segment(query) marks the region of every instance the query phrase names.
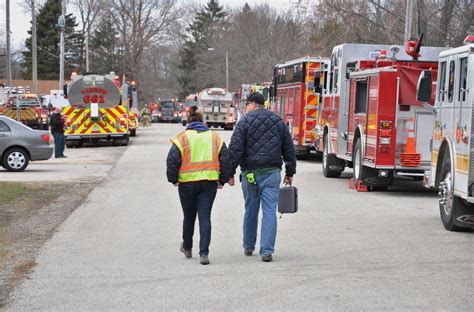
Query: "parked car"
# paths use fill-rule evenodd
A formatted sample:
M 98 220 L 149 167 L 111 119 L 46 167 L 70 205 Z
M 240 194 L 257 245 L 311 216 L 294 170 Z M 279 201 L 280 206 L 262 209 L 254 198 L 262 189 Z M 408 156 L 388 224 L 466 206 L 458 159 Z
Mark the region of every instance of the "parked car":
M 48 131 L 40 130 L 34 130 L 6 116 L 0 116 L 0 165 L 9 171 L 18 172 L 25 170 L 30 161 L 48 160 L 52 156 L 53 148 L 50 144 L 50 139 L 51 137 Z

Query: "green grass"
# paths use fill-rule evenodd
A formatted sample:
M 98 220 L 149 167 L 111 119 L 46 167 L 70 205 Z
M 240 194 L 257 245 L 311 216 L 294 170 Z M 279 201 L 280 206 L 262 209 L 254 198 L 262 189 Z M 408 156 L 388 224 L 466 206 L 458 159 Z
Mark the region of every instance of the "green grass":
M 5 182 L 0 182 L 0 205 L 6 204 L 12 201 L 27 191 L 27 187 L 19 183 Z

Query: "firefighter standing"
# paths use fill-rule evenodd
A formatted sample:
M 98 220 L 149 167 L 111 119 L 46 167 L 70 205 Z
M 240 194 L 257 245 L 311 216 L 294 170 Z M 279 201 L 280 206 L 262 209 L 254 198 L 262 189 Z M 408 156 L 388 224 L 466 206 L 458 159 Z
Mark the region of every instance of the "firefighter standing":
M 144 127 L 148 127 L 149 126 L 150 116 L 150 112 L 146 103 L 140 113 L 142 121 Z
M 199 251 L 201 264 L 205 265 L 209 264 L 208 254 L 211 237 L 211 212 L 217 189 L 222 187 L 229 180 L 230 172 L 229 168 L 221 159 L 226 159 L 227 151 L 226 145 L 218 134 L 210 130 L 203 122 L 203 115 L 197 111 L 197 106 L 191 106 L 187 119 L 188 124 L 187 129 L 171 140 L 172 145 L 167 158 L 167 175 L 168 181 L 178 187 L 180 200 L 184 216 L 182 237 L 183 241 L 179 250 L 188 258 L 192 257 L 193 238 L 196 215 L 199 219 L 200 237 Z

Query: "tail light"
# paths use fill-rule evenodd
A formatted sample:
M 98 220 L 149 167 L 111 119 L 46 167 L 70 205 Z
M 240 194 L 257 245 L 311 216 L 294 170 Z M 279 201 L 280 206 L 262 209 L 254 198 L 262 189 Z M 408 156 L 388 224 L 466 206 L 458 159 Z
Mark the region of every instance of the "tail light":
M 49 144 L 51 138 L 49 134 L 45 134 L 41 135 L 42 142 L 43 141 Z
M 390 143 L 391 145 L 392 127 L 392 121 L 380 121 L 379 137 L 380 151 L 387 151 L 389 148 Z

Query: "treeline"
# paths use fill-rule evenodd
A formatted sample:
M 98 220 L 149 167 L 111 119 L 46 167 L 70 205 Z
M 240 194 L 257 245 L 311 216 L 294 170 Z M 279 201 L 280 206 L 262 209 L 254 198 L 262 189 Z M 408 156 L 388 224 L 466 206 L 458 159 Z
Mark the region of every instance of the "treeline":
M 333 46 L 344 42 L 367 43 L 402 44 L 404 39 L 406 0 L 328 0 L 314 1 L 304 0 L 292 1 L 291 8 L 279 11 L 269 5 L 246 5 L 235 9 L 224 8 L 217 0 L 210 0 L 203 6 L 179 0 L 68 0 L 68 11 L 67 19 L 66 38 L 66 79 L 72 70 L 84 72 L 86 68 L 85 43 L 89 34 L 90 70 L 101 73 L 115 71 L 137 81 L 141 100 L 145 102 L 197 92 L 207 87 L 217 86 L 224 87 L 226 79 L 226 51 L 228 56 L 229 89 L 235 92 L 240 84 L 265 81 L 271 79 L 273 65 L 306 55 L 329 56 Z M 435 46 L 457 46 L 461 44 L 472 22 L 473 0 L 413 0 L 412 36 L 425 33 L 425 44 Z M 61 0 L 39 0 L 37 15 L 38 51 L 38 79 L 57 79 L 59 74 L 59 28 L 56 24 L 61 11 Z M 28 79 L 31 75 L 31 38 L 27 38 L 23 55 L 23 76 Z M 24 0 L 27 5 L 32 0 Z

